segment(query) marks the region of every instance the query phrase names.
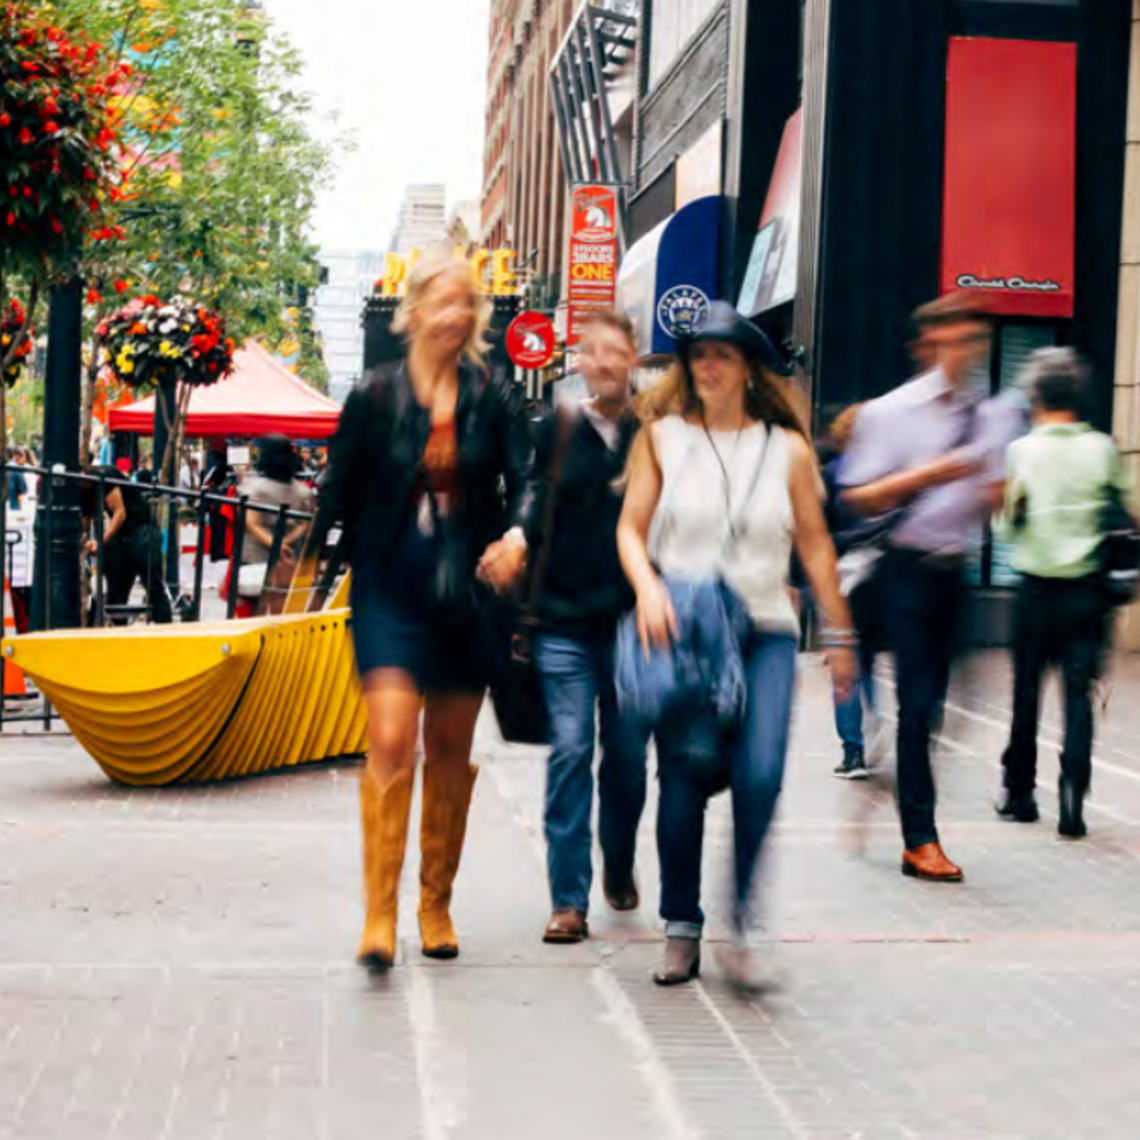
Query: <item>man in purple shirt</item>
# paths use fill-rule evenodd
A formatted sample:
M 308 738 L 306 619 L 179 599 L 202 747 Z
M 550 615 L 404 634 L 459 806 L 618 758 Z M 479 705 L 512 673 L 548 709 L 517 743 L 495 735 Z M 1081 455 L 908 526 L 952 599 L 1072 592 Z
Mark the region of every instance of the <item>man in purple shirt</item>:
M 975 371 L 988 349 L 989 322 L 968 296 L 954 293 L 923 307 L 914 315 L 934 368 L 868 405 L 860 413 L 841 477 L 846 502 L 865 517 L 892 516 L 881 568 L 889 613 L 884 614 L 895 654 L 898 702 L 898 801 L 905 848 L 902 859 L 903 874 L 922 879 L 957 883 L 963 872 L 942 852 L 935 820 L 935 789 L 931 765 L 930 738 L 940 719 L 958 635 L 965 590 L 964 572 L 967 556 L 977 545 L 982 523 L 991 511 L 1001 473 L 999 464 L 1010 435 L 1010 420 L 997 402 L 981 400 L 975 388 Z

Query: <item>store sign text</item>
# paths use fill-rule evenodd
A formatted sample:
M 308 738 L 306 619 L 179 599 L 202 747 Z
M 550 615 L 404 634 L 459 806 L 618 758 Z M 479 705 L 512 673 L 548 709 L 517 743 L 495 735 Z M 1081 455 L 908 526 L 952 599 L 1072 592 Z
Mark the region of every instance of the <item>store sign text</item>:
M 1042 281 L 1032 281 L 1020 276 L 1015 276 L 1008 278 L 1000 277 L 983 279 L 971 274 L 962 274 L 957 279 L 958 288 L 966 289 L 1003 290 L 1023 292 L 1043 292 L 1048 293 L 1060 291 L 1062 287 L 1059 283 L 1050 279 Z
M 517 291 L 517 279 L 514 269 L 515 252 L 510 250 L 478 250 L 467 258 L 473 280 L 480 291 L 491 296 L 514 296 Z M 406 256 L 393 253 L 386 254 L 384 272 L 378 283 L 381 296 L 402 296 L 405 292 L 407 279 L 412 269 L 422 257 L 422 251 L 414 250 Z M 466 251 L 461 248 L 456 250 L 457 260 L 464 260 Z
M 571 277 L 578 281 L 611 281 L 615 280 L 616 262 L 616 249 L 613 243 L 600 246 L 576 246 L 572 254 Z

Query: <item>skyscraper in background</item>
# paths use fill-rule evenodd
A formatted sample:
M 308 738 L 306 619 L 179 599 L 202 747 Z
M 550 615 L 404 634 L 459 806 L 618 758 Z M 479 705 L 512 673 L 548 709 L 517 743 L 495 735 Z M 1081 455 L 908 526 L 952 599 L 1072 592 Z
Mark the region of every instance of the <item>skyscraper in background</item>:
M 424 251 L 441 243 L 445 239 L 447 218 L 446 207 L 446 189 L 443 185 L 429 184 L 414 184 L 407 187 L 390 247 L 392 252 L 405 256 L 414 250 Z
M 314 307 L 314 319 L 322 340 L 325 361 L 330 373 L 329 396 L 342 402 L 360 377 L 363 357 L 363 339 L 362 316 L 364 304 L 383 271 L 384 254 L 371 251 L 321 250 L 320 263 L 327 271 L 327 281 L 317 292 Z

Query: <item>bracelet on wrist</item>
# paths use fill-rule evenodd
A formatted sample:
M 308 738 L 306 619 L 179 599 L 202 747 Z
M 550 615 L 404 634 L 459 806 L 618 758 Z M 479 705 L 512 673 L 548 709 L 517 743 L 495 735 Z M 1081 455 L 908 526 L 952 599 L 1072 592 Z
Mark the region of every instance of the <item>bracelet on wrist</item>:
M 852 630 L 836 629 L 825 629 L 821 636 L 821 645 L 826 648 L 853 648 L 857 646 L 858 640 L 856 633 Z

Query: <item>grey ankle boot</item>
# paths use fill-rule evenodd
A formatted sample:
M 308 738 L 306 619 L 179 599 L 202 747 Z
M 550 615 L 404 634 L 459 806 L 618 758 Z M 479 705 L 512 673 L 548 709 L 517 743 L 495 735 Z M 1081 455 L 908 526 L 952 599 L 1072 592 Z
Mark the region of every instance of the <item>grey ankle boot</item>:
M 655 983 L 660 986 L 674 986 L 684 984 L 699 977 L 701 945 L 700 939 L 673 937 L 667 937 L 665 946 L 664 959 L 661 968 L 653 974 Z

